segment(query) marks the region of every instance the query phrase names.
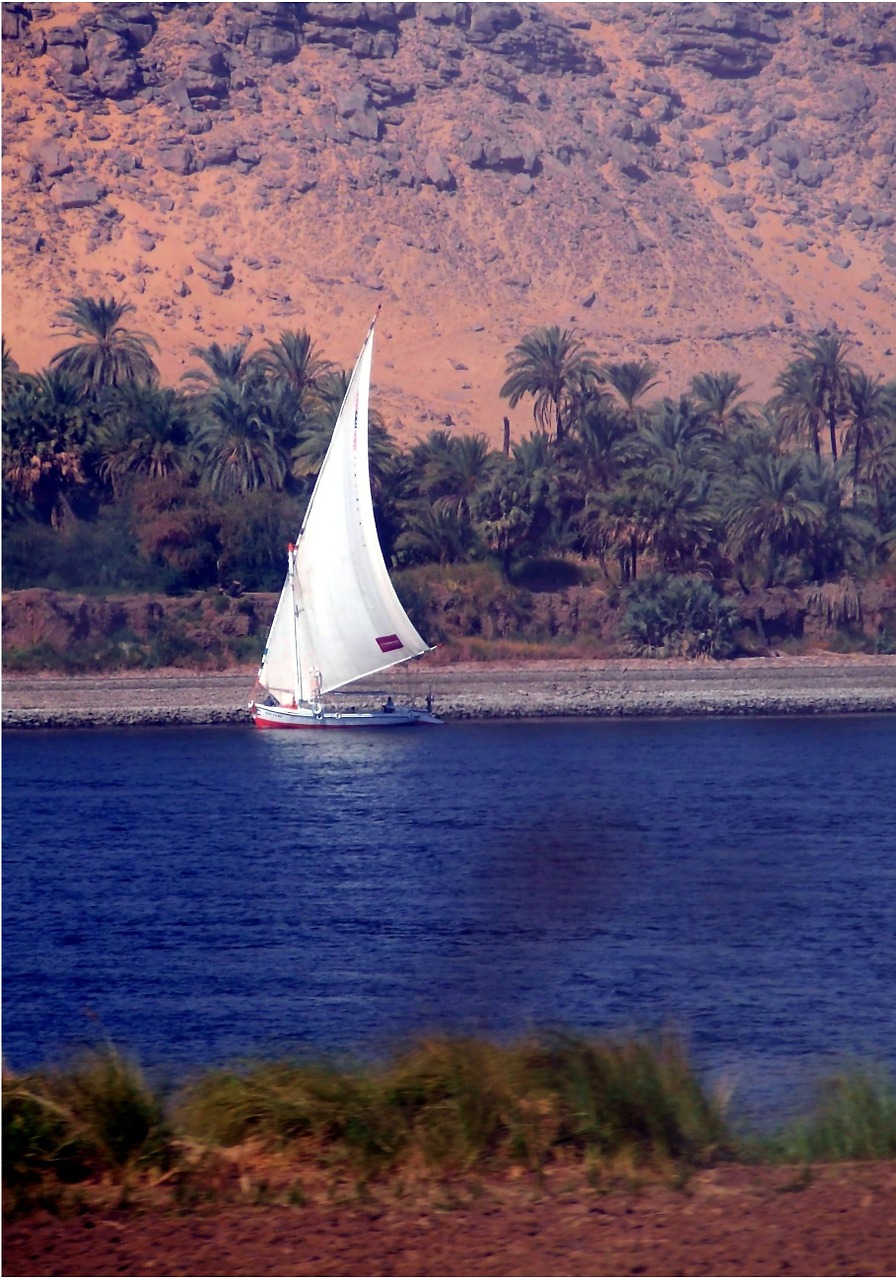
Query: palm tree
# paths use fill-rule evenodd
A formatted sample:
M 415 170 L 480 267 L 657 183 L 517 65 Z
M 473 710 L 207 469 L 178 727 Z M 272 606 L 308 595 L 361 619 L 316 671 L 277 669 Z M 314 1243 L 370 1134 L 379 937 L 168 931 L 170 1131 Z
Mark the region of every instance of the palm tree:
M 645 544 L 655 550 L 661 568 L 689 571 L 698 568 L 705 551 L 713 546 L 718 537 L 718 520 L 710 498 L 711 482 L 708 472 L 677 464 L 659 464 L 647 469 L 639 498 Z
M 537 553 L 542 547 L 544 537 L 551 525 L 552 515 L 549 498 L 549 478 L 545 470 L 537 466 L 531 470 L 523 459 L 528 455 L 525 450 L 509 459 L 498 455 L 487 479 L 478 486 L 471 503 L 475 527 L 485 546 L 501 558 L 504 576 L 509 577 L 513 557 L 526 551 Z
M 750 388 L 741 383 L 740 375 L 726 371 L 718 373 L 700 373 L 691 378 L 691 389 L 696 409 L 718 432 L 727 434 L 730 427 L 744 425 L 751 415 L 745 405 L 738 403 Z
M 508 376 L 499 393 L 514 408 L 524 396 L 534 396 L 533 416 L 541 430 L 554 431 L 558 440 L 562 440 L 566 429 L 565 412 L 572 397 L 581 395 L 582 386 L 600 381 L 600 372 L 594 356 L 571 331 L 552 326 L 533 331 L 511 350 L 505 372 Z
M 333 371 L 332 363 L 317 355 L 311 337 L 305 330 L 295 331 L 282 331 L 278 339 L 267 339 L 267 349 L 259 352 L 257 358 L 260 366 L 273 381 L 286 384 L 295 395 L 300 407 L 304 408 L 309 394 L 316 391 L 323 376 Z
M 851 379 L 857 370 L 846 358 L 853 345 L 836 334 L 820 333 L 798 347 L 799 355 L 808 362 L 809 375 L 816 390 L 817 399 L 822 408 L 829 432 L 832 458 L 836 461 L 838 456 L 837 427 L 839 419 L 847 406 Z
M 100 474 L 111 482 L 114 492 L 118 491 L 125 474 L 144 475 L 152 479 L 185 474 L 192 468 L 190 452 L 195 423 L 194 403 L 187 397 L 174 389 L 130 383 L 116 394 L 109 419 L 98 430 Z
M 580 417 L 575 437 L 570 436 L 562 444 L 562 459 L 579 474 L 585 487 L 608 490 L 634 457 L 633 444 L 635 438 L 632 422 L 607 401 L 591 404 Z
M 802 489 L 803 467 L 800 459 L 765 455 L 756 457 L 748 462 L 730 493 L 725 514 L 730 550 L 736 559 L 757 562 L 761 553 L 765 553 L 764 585 L 769 588 L 774 582 L 779 560 L 805 550 L 823 518 L 823 509 L 819 503 L 804 496 Z
M 49 371 L 24 379 L 5 397 L 3 419 L 3 477 L 13 493 L 31 506 L 38 518 L 56 528 L 61 527 L 71 513 L 71 499 L 87 483 L 88 461 L 92 448 L 94 425 L 90 414 L 86 412 L 81 388 L 70 378 L 57 370 Z
M 647 543 L 648 537 L 642 504 L 642 483 L 636 472 L 632 471 L 626 473 L 606 495 L 602 495 L 595 515 L 596 519 L 591 531 L 602 542 L 615 550 L 620 569 L 621 582 L 626 584 L 637 580 L 640 555 Z
M 875 540 L 874 528 L 855 507 L 846 506 L 844 495 L 847 469 L 843 461 L 835 461 L 809 454 L 803 468 L 799 491 L 801 496 L 819 508 L 820 518 L 810 532 L 805 550 L 811 578 L 816 581 L 836 578 L 845 572 L 855 568 L 863 561 Z
M 549 471 L 553 464 L 555 456 L 554 444 L 546 432 L 534 432 L 512 445 L 512 457 L 525 475 L 529 475 Z
M 659 370 L 658 365 L 648 360 L 607 363 L 602 368 L 602 372 L 608 383 L 616 392 L 624 407 L 629 418 L 637 422 L 640 412 L 636 404 L 646 393 L 658 384 L 657 374 Z
M 893 384 L 885 383 L 880 375 L 872 378 L 859 368 L 852 375 L 849 382 L 848 405 L 849 419 L 844 440 L 844 448 L 852 450 L 852 479 L 854 496 L 857 490 L 863 461 L 867 450 L 893 437 L 896 427 L 896 397 Z
M 95 393 L 106 388 L 119 387 L 130 381 L 149 382 L 158 377 L 158 371 L 149 353 L 148 347 L 158 350 L 158 345 L 150 335 L 123 327 L 122 319 L 136 308 L 131 304 L 116 301 L 113 297 L 96 299 L 84 296 L 71 297 L 67 307 L 58 313 L 58 321 L 67 325 L 68 334 L 82 340 L 54 355 L 50 363 L 60 372 L 70 378 L 86 392 Z
M 286 460 L 265 413 L 264 405 L 259 403 L 253 386 L 245 382 L 223 382 L 207 395 L 202 422 L 195 435 L 196 454 L 200 462 L 202 477 L 217 496 L 224 496 L 251 491 L 261 487 L 281 488 L 287 471 Z
M 767 407 L 779 424 L 783 434 L 795 437 L 806 436 L 816 456 L 821 456 L 820 430 L 824 417 L 824 403 L 808 359 L 800 358 L 789 363 L 775 381 L 775 386 L 779 388 L 778 394 L 770 400 Z
M 460 519 L 469 519 L 471 499 L 479 487 L 488 480 L 496 465 L 499 455 L 491 451 L 484 433 L 450 438 L 448 447 L 431 458 L 426 472 L 425 481 L 429 498 L 439 510 L 452 512 Z
M 405 528 L 396 540 L 395 547 L 397 553 L 415 562 L 429 562 L 436 561 L 442 565 L 467 562 L 472 558 L 476 548 L 476 538 L 471 522 L 449 510 L 437 510 L 426 502 L 421 502 L 407 511 Z
M 888 535 L 896 518 L 896 435 L 886 439 L 876 439 L 866 451 L 863 458 L 863 469 L 865 484 L 873 497 L 873 519 L 877 528 Z
M 244 360 L 247 342 L 242 342 L 223 347 L 216 342 L 205 346 L 195 345 L 190 348 L 190 353 L 202 361 L 205 367 L 188 370 L 183 374 L 181 380 L 199 383 L 210 389 L 223 382 L 235 383 L 244 379 L 253 367 L 253 358 Z
M 633 446 L 643 462 L 649 465 L 657 461 L 699 468 L 703 466 L 713 448 L 713 435 L 703 415 L 696 410 L 687 397 L 683 396 L 676 402 L 666 398 L 650 418 L 642 424 Z
M 17 362 L 13 358 L 4 335 L 2 339 L 2 393 L 4 397 L 18 387 L 26 375 L 22 375 Z

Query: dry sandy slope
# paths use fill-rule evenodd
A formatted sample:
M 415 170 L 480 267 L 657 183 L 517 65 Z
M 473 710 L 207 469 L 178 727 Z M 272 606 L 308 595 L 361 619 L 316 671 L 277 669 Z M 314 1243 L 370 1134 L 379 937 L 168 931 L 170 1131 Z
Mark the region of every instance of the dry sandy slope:
M 896 1269 L 896 1165 L 885 1163 L 806 1170 L 761 1170 L 732 1166 L 700 1172 L 682 1192 L 660 1184 L 607 1190 L 590 1187 L 581 1175 L 551 1170 L 540 1186 L 528 1178 L 476 1187 L 446 1183 L 433 1196 L 306 1204 L 302 1208 L 241 1205 L 176 1214 L 172 1209 L 142 1213 L 101 1212 L 63 1221 L 42 1215 L 7 1225 L 4 1235 L 4 1275 L 235 1275 L 273 1276 L 506 1275 L 521 1276 L 666 1275 L 892 1275 Z
M 190 347 L 248 339 L 253 351 L 284 329 L 308 328 L 327 357 L 349 368 L 377 303 L 383 302 L 373 399 L 405 444 L 446 421 L 501 442 L 503 414 L 510 412 L 516 440 L 533 426 L 529 400 L 511 412 L 500 396 L 508 350 L 530 329 L 548 324 L 575 328 L 603 360 L 650 359 L 659 366 L 657 394 L 679 395 L 697 371 L 735 369 L 763 400 L 798 339 L 831 324 L 852 337 L 867 372 L 891 376 L 896 333 L 891 218 L 892 112 L 896 66 L 885 57 L 870 66 L 855 53 L 868 5 L 794 6 L 763 70 L 743 81 L 709 73 L 665 49 L 676 37 L 660 6 L 642 22 L 634 5 L 543 5 L 540 27 L 557 20 L 600 61 L 600 74 L 563 74 L 549 65 L 530 72 L 421 14 L 403 21 L 396 55 L 373 63 L 327 43 L 307 41 L 284 67 L 272 66 L 226 40 L 232 5 L 207 5 L 204 31 L 260 88 L 251 112 L 236 87 L 215 110 L 203 110 L 195 137 L 168 98 L 197 37 L 192 6 L 168 6 L 145 55 L 161 83 L 152 95 L 117 101 L 91 97 L 85 110 L 57 93 L 55 44 L 37 54 L 12 38 L 4 43 L 4 332 L 20 366 L 35 372 L 69 341 L 52 323 L 69 296 L 113 293 L 137 307 L 130 321 L 159 341 L 161 376 L 172 384 L 197 363 Z M 339 94 L 384 79 L 413 100 L 383 112 L 377 139 L 350 135 L 338 110 Z M 832 172 L 816 188 L 777 172 L 753 137 L 769 119 L 778 133 L 831 160 Z M 469 129 L 534 148 L 540 159 L 532 178 L 476 168 L 462 158 Z M 34 177 L 34 157 L 58 142 L 77 178 L 95 179 L 109 194 L 97 207 L 69 208 L 56 196 L 65 175 Z M 259 147 L 251 172 L 201 159 L 205 149 L 236 139 Z M 33 6 L 34 32 L 72 23 L 98 6 Z M 210 249 L 232 261 L 234 281 L 222 291 L 209 288 L 196 254 Z M 161 163 L 162 144 L 187 141 L 200 155 L 198 172 L 175 174 Z M 443 156 L 457 183 L 445 191 L 420 178 L 431 147 Z M 420 58 L 429 55 L 462 71 L 449 85 L 426 89 Z M 729 138 L 727 164 L 714 167 L 703 154 L 719 134 Z M 873 105 L 849 111 L 839 101 L 858 87 Z M 416 179 L 390 178 L 392 147 Z M 509 97 L 485 86 L 497 73 L 517 86 Z M 660 39 L 661 74 L 642 48 L 646 39 Z M 634 122 L 651 142 L 619 144 Z M 877 223 L 866 229 L 848 211 L 866 206 Z M 712 14 L 695 38 L 711 40 Z M 741 197 L 747 214 L 721 202 Z M 625 156 L 643 166 L 632 177 Z
M 437 711 L 445 720 L 563 716 L 625 716 L 803 714 L 896 712 L 896 657 L 817 655 L 808 657 L 740 659 L 723 663 L 626 659 L 602 662 L 577 660 L 435 665 L 426 660 L 382 674 L 367 686 L 392 691 L 398 699 L 421 700 L 431 689 Z M 3 683 L 3 724 L 5 728 L 82 727 L 97 725 L 245 723 L 255 669 L 209 674 L 175 670 L 111 675 L 107 677 L 7 676 Z

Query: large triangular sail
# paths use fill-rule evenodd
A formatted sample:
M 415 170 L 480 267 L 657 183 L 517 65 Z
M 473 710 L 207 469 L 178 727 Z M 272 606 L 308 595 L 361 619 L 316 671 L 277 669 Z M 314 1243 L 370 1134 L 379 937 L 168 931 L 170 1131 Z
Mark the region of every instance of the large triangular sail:
M 374 518 L 368 463 L 368 410 L 375 321 L 355 365 L 294 551 L 290 551 L 290 564 L 257 680 L 280 701 L 313 702 L 324 693 L 426 652 L 429 648 L 416 631 L 393 589 L 379 543 Z

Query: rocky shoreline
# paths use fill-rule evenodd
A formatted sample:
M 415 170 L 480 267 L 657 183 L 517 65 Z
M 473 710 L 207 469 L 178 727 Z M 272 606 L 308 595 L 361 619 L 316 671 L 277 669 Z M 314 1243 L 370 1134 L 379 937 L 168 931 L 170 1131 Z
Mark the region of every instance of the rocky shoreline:
M 391 671 L 357 687 L 353 705 L 373 705 L 387 690 L 398 700 L 420 702 L 431 691 L 436 712 L 446 721 L 497 719 L 794 715 L 896 713 L 896 657 L 816 655 L 806 657 L 740 659 L 724 663 L 634 660 L 594 661 L 573 660 L 436 665 L 425 662 Z M 211 673 L 170 670 L 97 676 L 16 675 L 4 677 L 2 723 L 5 730 L 72 728 L 229 725 L 249 724 L 247 704 L 255 669 Z

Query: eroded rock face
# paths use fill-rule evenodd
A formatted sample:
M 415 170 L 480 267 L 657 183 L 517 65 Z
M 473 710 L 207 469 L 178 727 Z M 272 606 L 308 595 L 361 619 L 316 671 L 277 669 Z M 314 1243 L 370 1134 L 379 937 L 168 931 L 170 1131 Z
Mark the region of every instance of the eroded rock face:
M 774 6 L 737 4 L 721 5 L 684 4 L 671 6 L 650 6 L 652 22 L 656 24 L 656 35 L 651 35 L 640 48 L 639 57 L 648 65 L 672 65 L 683 62 L 722 79 L 755 76 L 772 58 L 772 47 L 780 41 L 779 27 L 774 17 Z

